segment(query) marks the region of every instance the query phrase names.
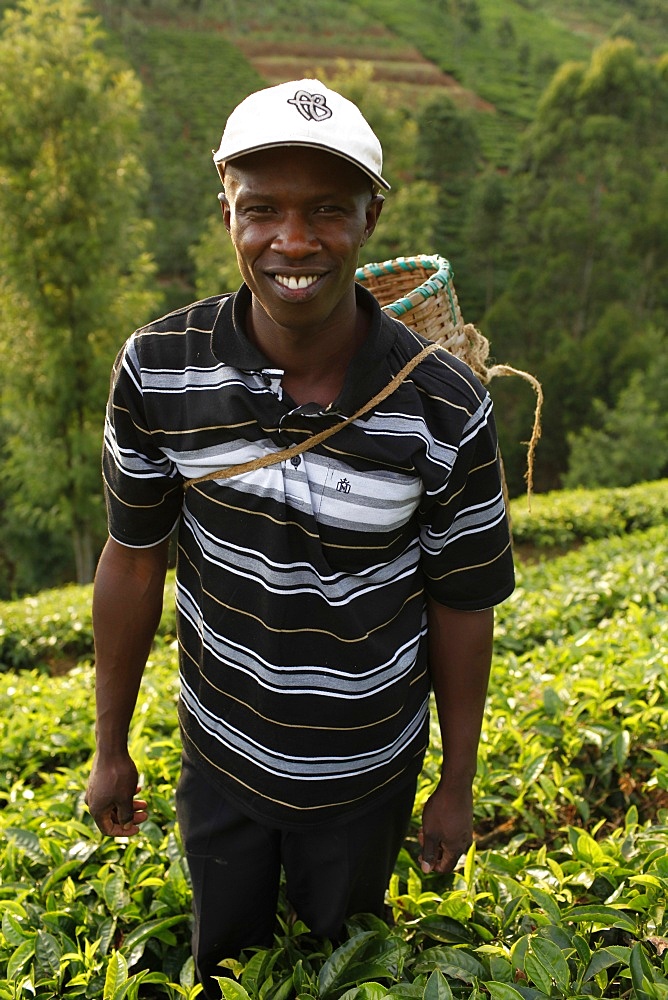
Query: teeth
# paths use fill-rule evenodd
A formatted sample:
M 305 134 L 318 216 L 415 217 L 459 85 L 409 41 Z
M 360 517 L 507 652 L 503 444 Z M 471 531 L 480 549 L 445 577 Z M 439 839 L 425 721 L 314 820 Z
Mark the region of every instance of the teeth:
M 275 275 L 276 281 L 283 286 L 291 290 L 305 289 L 317 281 L 317 275 L 296 277 L 292 276 Z

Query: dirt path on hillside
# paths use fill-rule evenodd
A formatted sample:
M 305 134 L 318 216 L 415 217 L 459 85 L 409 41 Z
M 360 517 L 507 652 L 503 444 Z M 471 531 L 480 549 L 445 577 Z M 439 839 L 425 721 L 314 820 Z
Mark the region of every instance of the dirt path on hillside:
M 447 90 L 455 103 L 482 112 L 495 113 L 495 107 L 474 92 L 466 88 L 453 76 L 443 72 L 433 63 L 424 58 L 417 50 L 408 47 L 394 54 L 365 52 L 357 49 L 343 51 L 334 46 L 306 44 L 300 41 L 294 45 L 256 42 L 247 38 L 237 38 L 233 41 L 257 71 L 271 84 L 297 79 L 321 69 L 330 76 L 340 70 L 342 61 L 353 66 L 359 62 L 372 63 L 374 70 L 373 79 L 386 86 L 413 87 L 423 87 Z
M 351 64 L 372 63 L 374 71 L 372 78 L 390 89 L 394 88 L 411 104 L 423 93 L 446 91 L 456 105 L 479 112 L 496 113 L 495 106 L 464 86 L 453 76 L 440 70 L 438 66 L 428 60 L 411 44 L 404 42 L 383 25 L 375 24 L 373 44 L 363 40 L 358 44 L 344 44 L 326 36 L 316 39 L 304 34 L 297 34 L 289 41 L 279 41 L 247 31 L 240 32 L 231 25 L 217 20 L 147 8 L 133 11 L 133 16 L 145 25 L 198 32 L 222 34 L 241 51 L 252 66 L 270 85 L 306 76 L 320 70 L 330 76 L 341 70 L 341 61 Z M 100 0 L 94 1 L 94 6 L 101 6 Z

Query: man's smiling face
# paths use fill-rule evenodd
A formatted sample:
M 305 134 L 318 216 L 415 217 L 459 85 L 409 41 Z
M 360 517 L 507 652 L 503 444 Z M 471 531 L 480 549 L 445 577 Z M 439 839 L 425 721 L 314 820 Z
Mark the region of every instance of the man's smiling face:
M 226 164 L 223 218 L 232 239 L 242 277 L 254 295 L 254 308 L 260 305 L 260 320 L 280 329 L 300 334 L 317 334 L 354 315 L 354 276 L 360 247 L 373 232 L 382 206 L 382 198 L 373 195 L 371 182 L 361 170 L 340 157 L 324 151 L 301 147 L 279 147 L 249 154 Z

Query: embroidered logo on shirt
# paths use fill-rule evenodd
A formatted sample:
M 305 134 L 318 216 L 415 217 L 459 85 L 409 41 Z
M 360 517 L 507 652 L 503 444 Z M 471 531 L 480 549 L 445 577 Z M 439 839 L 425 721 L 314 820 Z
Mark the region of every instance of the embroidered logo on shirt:
M 346 478 L 342 478 L 338 483 L 336 487 L 337 491 L 348 495 L 351 491 L 351 484 Z

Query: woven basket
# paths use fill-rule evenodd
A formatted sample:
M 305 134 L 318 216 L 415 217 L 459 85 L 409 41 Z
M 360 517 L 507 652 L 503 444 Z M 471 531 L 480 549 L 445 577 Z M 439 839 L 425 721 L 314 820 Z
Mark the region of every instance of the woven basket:
M 438 344 L 467 363 L 484 382 L 489 380 L 486 364 L 489 353 L 489 342 L 473 325 L 464 323 L 454 287 L 452 269 L 448 259 L 435 255 L 420 255 L 411 257 L 402 257 L 380 263 L 371 263 L 357 269 L 356 280 L 368 288 L 388 314 L 403 321 L 422 336 Z
M 533 430 L 528 446 L 526 482 L 529 500 L 532 492 L 534 451 L 541 432 L 540 419 L 543 398 L 542 387 L 532 374 L 504 365 L 486 366 L 489 355 L 489 341 L 471 324 L 464 324 L 453 283 L 453 273 L 449 261 L 439 255 L 419 255 L 410 257 L 401 257 L 380 263 L 372 263 L 359 267 L 356 272 L 356 280 L 370 290 L 385 312 L 400 320 L 427 339 L 438 344 L 465 362 L 485 384 L 497 375 L 517 375 L 530 383 L 536 393 L 536 405 Z

